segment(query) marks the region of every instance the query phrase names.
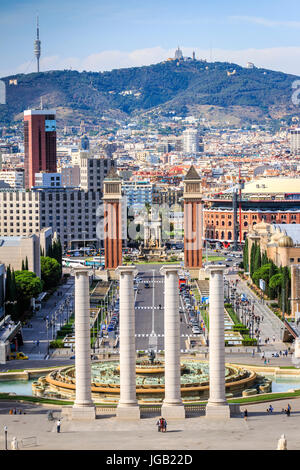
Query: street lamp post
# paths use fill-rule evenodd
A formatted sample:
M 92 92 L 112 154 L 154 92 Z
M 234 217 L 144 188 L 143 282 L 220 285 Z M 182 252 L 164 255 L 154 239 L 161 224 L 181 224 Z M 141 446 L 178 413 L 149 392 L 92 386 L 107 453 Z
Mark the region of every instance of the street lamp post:
M 7 441 L 7 439 L 8 429 L 6 425 L 4 425 L 4 436 L 5 446 L 5 450 L 8 450 Z

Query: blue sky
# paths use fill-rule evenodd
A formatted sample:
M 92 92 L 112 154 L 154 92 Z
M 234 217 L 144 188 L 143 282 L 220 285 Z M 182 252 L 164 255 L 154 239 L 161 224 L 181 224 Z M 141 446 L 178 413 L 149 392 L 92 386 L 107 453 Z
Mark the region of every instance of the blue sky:
M 295 0 L 256 0 L 245 2 L 234 0 L 185 0 L 111 0 L 107 1 L 99 0 L 0 0 L 0 76 L 34 71 L 33 42 L 35 34 L 35 24 L 37 12 L 40 19 L 40 37 L 42 44 L 41 70 L 70 68 L 80 70 L 109 70 L 115 68 L 155 63 L 174 55 L 175 49 L 179 44 L 185 55 L 190 55 L 195 49 L 197 57 L 215 60 L 224 60 L 246 65 L 247 61 L 252 61 L 258 66 L 300 75 L 300 2 Z

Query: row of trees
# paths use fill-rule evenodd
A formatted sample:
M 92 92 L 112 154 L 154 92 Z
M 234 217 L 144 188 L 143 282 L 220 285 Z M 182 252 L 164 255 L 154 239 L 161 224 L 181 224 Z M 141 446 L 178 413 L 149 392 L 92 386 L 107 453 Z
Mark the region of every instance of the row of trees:
M 287 266 L 281 267 L 276 266 L 273 261 L 268 258 L 265 252 L 261 254 L 260 246 L 256 243 L 252 244 L 250 255 L 250 264 L 249 261 L 249 253 L 248 240 L 246 239 L 244 247 L 243 258 L 243 264 L 245 271 L 249 272 L 251 278 L 256 285 L 260 288 L 260 278 L 265 282 L 265 294 L 271 299 L 276 299 L 283 312 L 289 314 L 291 309 L 289 297 L 291 297 L 291 275 L 290 270 Z
M 6 270 L 5 308 L 7 314 L 11 315 L 13 320 L 19 320 L 25 311 L 29 310 L 31 299 L 36 297 L 44 290 L 50 290 L 58 285 L 62 274 L 62 250 L 60 241 L 56 241 L 47 249 L 47 256 L 41 256 L 41 279 L 33 272 L 29 271 L 28 266 L 28 259 L 22 260 L 22 269 L 15 271 L 8 266 Z

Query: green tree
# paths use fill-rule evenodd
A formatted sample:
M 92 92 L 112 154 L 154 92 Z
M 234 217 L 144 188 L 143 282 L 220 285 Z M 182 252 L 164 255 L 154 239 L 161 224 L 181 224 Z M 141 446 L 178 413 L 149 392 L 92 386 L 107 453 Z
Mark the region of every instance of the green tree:
M 270 285 L 270 280 L 274 275 L 278 273 L 278 269 L 276 265 L 275 265 L 272 260 L 270 263 L 269 275 L 268 282 L 268 287 L 267 292 L 270 299 L 274 299 L 276 296 L 276 289 L 272 288 Z
M 269 278 L 269 276 L 270 264 L 265 264 L 267 265 L 262 266 L 257 270 L 253 273 L 253 277 L 252 278 L 254 282 L 258 285 L 259 285 L 259 279 L 263 279 L 266 283 L 267 285 Z
M 278 273 L 274 275 L 270 278 L 269 285 L 270 289 L 271 289 L 275 292 L 275 296 L 279 299 L 279 294 L 281 290 L 282 283 L 283 277 L 282 273 L 278 272 Z
M 255 244 L 255 248 L 254 263 L 254 272 L 258 270 L 261 266 L 261 257 L 260 246 L 257 244 Z
M 36 297 L 42 292 L 43 286 L 42 282 L 39 277 L 36 276 L 36 274 L 30 271 L 15 271 L 14 276 L 15 274 L 16 295 L 18 303 L 18 315 L 22 314 L 24 310 L 29 309 L 30 305 L 31 298 Z
M 44 285 L 45 289 L 49 289 L 56 286 L 59 282 L 61 277 L 61 267 L 57 260 L 53 258 L 47 257 L 41 257 L 41 278 L 44 283 Z
M 243 249 L 243 266 L 245 271 L 248 272 L 249 270 L 249 257 L 248 259 L 249 253 L 249 247 L 248 238 L 246 238 L 245 243 Z
M 251 247 L 250 258 L 250 273 L 251 279 L 255 270 L 254 267 L 255 256 L 256 250 L 256 242 L 254 245 L 253 243 Z

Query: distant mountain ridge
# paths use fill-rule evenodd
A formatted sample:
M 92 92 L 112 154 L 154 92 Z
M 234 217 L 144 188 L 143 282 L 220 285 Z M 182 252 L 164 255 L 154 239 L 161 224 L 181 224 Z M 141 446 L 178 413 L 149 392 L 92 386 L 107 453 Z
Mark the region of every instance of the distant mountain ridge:
M 204 61 L 179 62 L 175 60 L 148 66 L 118 69 L 107 72 L 82 72 L 67 70 L 22 74 L 1 78 L 6 84 L 7 105 L 0 105 L 0 122 L 8 124 L 21 117 L 24 110 L 40 106 L 41 98 L 45 107 L 55 107 L 58 111 L 58 117 L 66 124 L 78 123 L 82 119 L 95 124 L 103 115 L 122 118 L 142 113 L 162 111 L 174 111 L 179 114 L 191 113 L 207 119 L 228 119 L 232 117 L 241 122 L 262 122 L 272 119 L 279 119 L 299 114 L 299 108 L 292 103 L 292 83 L 300 77 L 280 72 L 257 68 L 248 69 L 235 64 L 223 62 L 208 63 Z

